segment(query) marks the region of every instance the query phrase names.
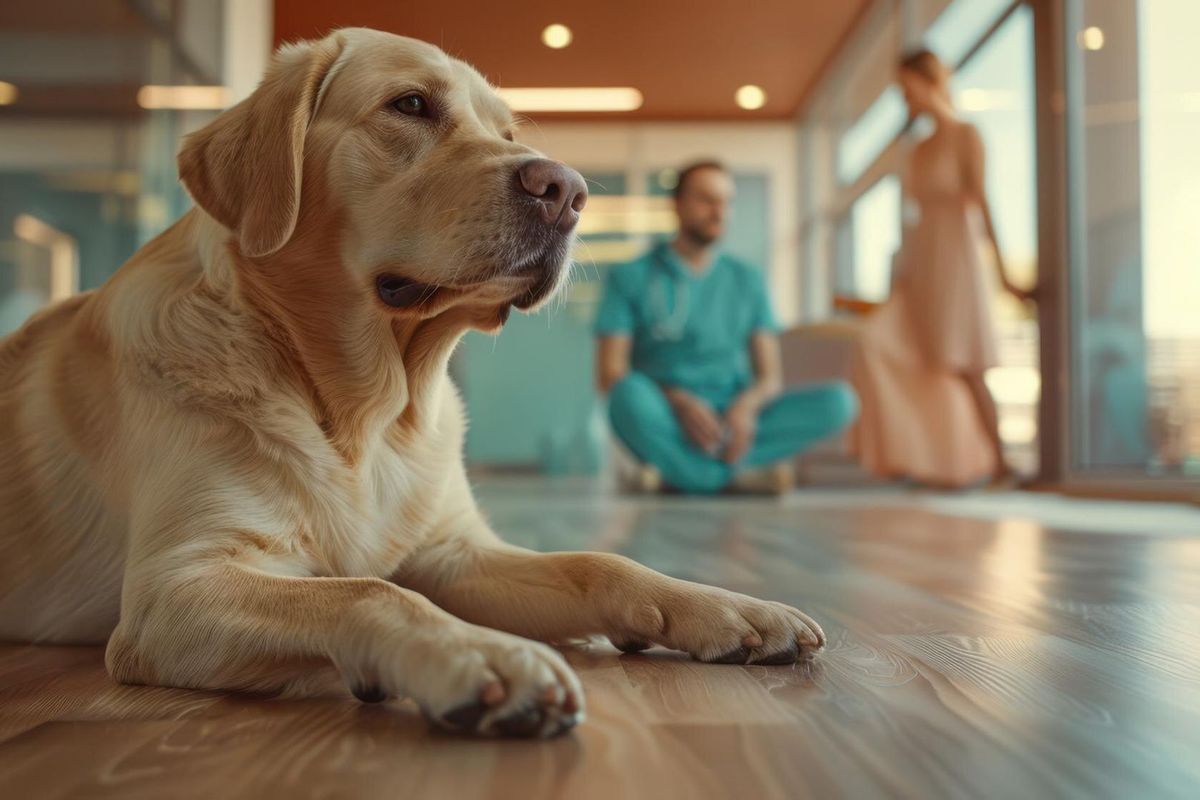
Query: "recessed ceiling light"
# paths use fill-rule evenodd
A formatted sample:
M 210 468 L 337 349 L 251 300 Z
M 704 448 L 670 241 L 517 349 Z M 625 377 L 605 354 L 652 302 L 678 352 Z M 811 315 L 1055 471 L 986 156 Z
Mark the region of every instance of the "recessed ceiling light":
M 1105 35 L 1102 29 L 1096 26 L 1090 26 L 1080 31 L 1077 37 L 1078 44 L 1084 49 L 1091 51 L 1097 51 L 1103 49 L 1105 42 Z
M 565 25 L 556 23 L 547 26 L 542 33 L 542 41 L 548 47 L 555 49 L 561 49 L 567 47 L 571 42 L 573 38 L 573 32 Z
M 229 92 L 226 86 L 179 85 L 175 86 L 163 85 L 147 85 L 140 88 L 137 94 L 137 101 L 140 107 L 147 109 L 193 110 L 221 110 L 228 106 Z
M 760 87 L 756 85 L 743 85 L 735 92 L 735 101 L 738 106 L 746 110 L 756 110 L 762 108 L 765 104 L 767 98 L 764 90 Z
M 9 105 L 14 103 L 17 99 L 19 95 L 17 87 L 11 83 L 0 81 L 0 105 Z
M 641 107 L 643 100 L 641 92 L 634 87 L 549 87 L 545 88 L 499 88 L 498 93 L 515 112 L 619 112 L 632 111 Z

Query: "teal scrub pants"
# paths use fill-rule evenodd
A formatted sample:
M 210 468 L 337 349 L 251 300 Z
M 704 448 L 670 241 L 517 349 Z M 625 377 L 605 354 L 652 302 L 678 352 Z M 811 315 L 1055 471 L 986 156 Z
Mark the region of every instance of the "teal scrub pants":
M 609 413 L 614 432 L 637 458 L 656 467 L 667 484 L 687 493 L 709 493 L 719 491 L 728 485 L 739 468 L 762 466 L 792 457 L 819 441 L 842 430 L 855 418 L 858 408 L 856 395 L 847 384 L 838 381 L 788 389 L 760 411 L 754 444 L 740 463 L 731 465 L 702 451 L 690 439 L 675 415 L 662 389 L 644 373 L 632 372 L 610 390 Z

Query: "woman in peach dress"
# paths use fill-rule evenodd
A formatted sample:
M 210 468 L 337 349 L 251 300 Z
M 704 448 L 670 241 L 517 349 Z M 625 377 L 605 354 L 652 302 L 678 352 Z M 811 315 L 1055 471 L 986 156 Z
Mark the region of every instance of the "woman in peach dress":
M 1012 284 L 1004 270 L 984 189 L 984 148 L 977 129 L 957 117 L 950 94 L 950 72 L 932 52 L 923 49 L 902 59 L 897 76 L 912 117 L 928 115 L 935 124 L 934 133 L 914 147 L 905 174 L 905 195 L 919 210 L 919 221 L 906 229 L 889 300 L 867 318 L 854 359 L 852 381 L 860 397 L 863 412 L 850 440 L 866 468 L 885 477 L 903 477 L 938 486 L 960 487 L 989 478 L 1005 479 L 1012 475 L 1003 455 L 996 405 L 983 379 L 986 370 L 998 364 L 995 325 L 980 249 L 985 241 L 994 254 L 1001 286 L 1023 301 L 1030 295 Z

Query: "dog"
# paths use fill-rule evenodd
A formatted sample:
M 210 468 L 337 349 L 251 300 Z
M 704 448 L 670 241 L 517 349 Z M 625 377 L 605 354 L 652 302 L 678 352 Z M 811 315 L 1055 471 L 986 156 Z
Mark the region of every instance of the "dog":
M 447 373 L 447 359 L 466 330 L 499 331 L 512 309 L 535 310 L 562 284 L 586 188 L 579 173 L 513 140 L 513 114 L 476 70 L 424 42 L 366 29 L 339 29 L 323 39 L 282 46 L 256 92 L 183 141 L 178 172 L 196 207 L 136 253 L 105 285 L 42 310 L 0 345 L 0 639 L 51 643 L 106 643 L 106 669 L 118 683 L 268 692 L 302 692 L 329 665 L 364 703 L 410 696 L 436 726 L 474 735 L 548 737 L 568 730 L 584 717 L 581 683 L 550 643 L 603 634 L 625 652 L 662 644 L 711 663 L 792 664 L 824 647 L 821 627 L 795 608 L 665 576 L 612 553 L 536 553 L 502 543 L 477 508 L 463 467 L 464 410 Z

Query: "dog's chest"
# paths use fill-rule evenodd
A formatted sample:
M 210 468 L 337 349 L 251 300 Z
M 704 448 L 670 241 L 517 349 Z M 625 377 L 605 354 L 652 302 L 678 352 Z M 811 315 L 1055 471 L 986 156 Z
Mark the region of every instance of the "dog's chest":
M 305 521 L 304 545 L 314 563 L 314 571 L 327 575 L 388 577 L 427 538 L 438 515 L 442 492 L 436 474 L 413 452 L 387 444 L 379 447 L 359 464 L 325 469 L 316 481 L 306 481 L 308 496 L 303 504 Z
M 415 420 L 395 416 L 375 434 L 360 440 L 360 445 L 347 450 L 336 446 L 339 436 L 307 420 L 301 409 L 291 421 L 276 422 L 261 438 L 272 442 L 273 450 L 291 453 L 287 478 L 275 484 L 288 497 L 286 515 L 301 534 L 290 551 L 302 557 L 301 571 L 316 575 L 389 577 L 429 538 L 438 522 L 445 519 L 454 475 L 461 482 L 462 415 L 457 395 L 447 381 Z

